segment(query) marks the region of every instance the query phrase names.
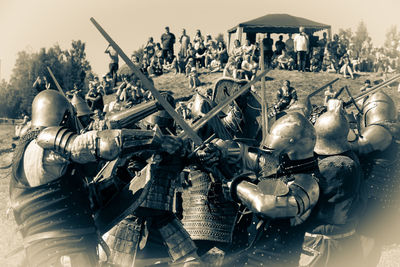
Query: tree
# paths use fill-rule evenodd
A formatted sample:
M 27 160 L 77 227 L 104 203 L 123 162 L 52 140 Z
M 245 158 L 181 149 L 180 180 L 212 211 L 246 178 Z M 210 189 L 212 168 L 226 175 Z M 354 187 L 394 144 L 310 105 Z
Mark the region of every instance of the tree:
M 365 43 L 367 42 L 367 43 L 371 42 L 371 38 L 370 38 L 365 24 L 362 20 L 358 25 L 354 37 L 352 38 L 352 42 L 354 45 L 354 50 L 359 56 L 362 52 L 363 47 L 367 46 L 371 46 Z
M 400 51 L 397 49 L 400 49 L 400 33 L 398 30 L 396 25 L 392 25 L 387 31 L 386 34 L 386 38 L 384 43 L 384 47 L 386 48 L 388 52 L 390 57 L 395 58 L 396 56 L 400 56 Z
M 341 43 L 345 45 L 347 47 L 349 47 L 349 45 L 353 37 L 353 33 L 351 29 L 352 28 L 347 28 L 349 29 L 339 29 L 338 35 Z
M 91 67 L 89 63 L 86 58 L 85 44 L 79 40 L 77 41 L 72 41 L 72 48 L 64 53 L 66 56 L 66 61 L 64 64 L 64 84 L 65 90 L 69 90 L 73 89 L 75 84 L 79 89 L 83 90 L 87 89 L 88 82 L 86 78 L 87 74 L 91 73 Z
M 42 48 L 36 53 L 30 53 L 23 51 L 18 53 L 16 62 L 9 83 L 0 82 L 0 116 L 15 118 L 19 117 L 22 113 L 31 114 L 31 104 L 37 92 L 31 87 L 38 76 L 45 76 L 50 83 L 52 88 L 56 87 L 46 67 L 50 67 L 57 80 L 64 90 L 73 89 L 74 83 L 81 89 L 87 89 L 88 82 L 86 81 L 87 74 L 92 75 L 90 63 L 86 60 L 85 43 L 79 40 L 77 41 L 72 41 L 71 49 L 63 51 L 57 44 L 48 49 Z

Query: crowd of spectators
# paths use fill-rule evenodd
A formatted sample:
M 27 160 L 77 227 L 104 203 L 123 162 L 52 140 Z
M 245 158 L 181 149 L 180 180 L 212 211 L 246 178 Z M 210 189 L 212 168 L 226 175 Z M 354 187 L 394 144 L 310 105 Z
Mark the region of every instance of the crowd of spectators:
M 138 65 L 142 72 L 150 77 L 162 75 L 163 73 L 172 72 L 176 74 L 181 73 L 187 76 L 189 87 L 194 88 L 200 85 L 200 81 L 198 77 L 198 70 L 205 69 L 211 72 L 223 71 L 222 70 L 228 60 L 228 53 L 224 42 L 215 40 L 209 35 L 203 36 L 200 30 L 197 30 L 195 36 L 192 38 L 188 36 L 185 29 L 183 29 L 178 39 L 170 31 L 169 27 L 165 27 L 165 31 L 162 35 L 159 42 L 155 42 L 152 36 L 144 46 L 143 54 L 140 60 L 136 58 Z M 174 51 L 174 44 L 177 44 L 178 50 Z

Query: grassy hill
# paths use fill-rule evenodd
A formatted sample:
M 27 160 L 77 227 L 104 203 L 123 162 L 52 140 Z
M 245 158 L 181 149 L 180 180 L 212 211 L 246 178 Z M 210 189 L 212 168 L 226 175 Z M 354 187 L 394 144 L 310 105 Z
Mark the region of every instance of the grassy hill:
M 14 126 L 10 125 L 0 125 L 0 227 L 0 266 L 18 266 L 22 258 L 22 253 L 17 254 L 7 259 L 3 258 L 7 253 L 21 245 L 21 239 L 16 232 L 16 227 L 12 216 L 6 216 L 7 205 L 8 201 L 8 186 L 9 182 L 10 168 L 3 168 L 11 162 L 12 154 L 9 150 L 14 132 Z M 324 84 L 338 77 L 343 77 L 337 74 L 317 73 L 301 73 L 294 71 L 273 70 L 267 74 L 270 79 L 266 82 L 269 105 L 275 101 L 276 90 L 281 86 L 283 80 L 290 80 L 293 87 L 295 87 L 300 98 L 315 90 Z M 188 89 L 188 81 L 183 74 L 176 74 L 168 73 L 154 79 L 155 86 L 160 90 L 166 90 L 171 91 L 176 99 L 190 96 L 194 93 L 194 89 Z M 357 94 L 367 78 L 374 82 L 383 78 L 376 74 L 363 74 L 354 80 L 346 79 L 342 78 L 334 84 L 335 91 L 345 85 L 347 85 L 353 94 Z M 386 248 L 379 266 L 396 266 L 400 261 L 400 245 L 395 245 Z M 200 92 L 204 92 L 209 88 L 213 88 L 216 80 L 221 77 L 222 73 L 212 73 L 200 72 L 200 78 L 202 85 L 199 89 Z M 384 91 L 393 97 L 399 108 L 400 106 L 400 100 L 396 82 L 394 87 L 385 88 Z M 323 100 L 323 91 L 311 99 L 313 104 L 320 104 Z M 114 96 L 108 95 L 105 102 L 109 102 Z M 260 83 L 256 83 L 256 89 L 260 91 Z M 343 96 L 347 95 L 343 92 Z

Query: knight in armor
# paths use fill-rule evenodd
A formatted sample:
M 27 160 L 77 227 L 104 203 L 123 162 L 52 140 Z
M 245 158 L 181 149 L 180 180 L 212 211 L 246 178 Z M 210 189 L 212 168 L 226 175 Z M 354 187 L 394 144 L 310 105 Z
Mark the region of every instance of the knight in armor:
M 399 124 L 397 116 L 397 110 L 394 101 L 385 93 L 381 91 L 369 96 L 364 102 L 362 108 L 362 114 L 360 124 L 360 133 L 357 139 L 351 143 L 355 152 L 359 154 L 360 159 L 365 175 L 365 179 L 368 196 L 368 201 L 366 213 L 362 219 L 360 224 L 359 231 L 362 235 L 364 254 L 367 254 L 365 266 L 374 266 L 378 263 L 383 245 L 394 243 L 399 241 L 399 232 L 388 231 L 388 229 L 398 229 L 397 225 L 400 219 L 400 194 L 399 151 Z
M 278 89 L 277 94 L 277 102 L 274 107 L 278 112 L 282 111 L 292 104 L 296 101 L 297 101 L 297 94 L 296 89 L 290 86 L 290 82 L 289 80 L 285 80 L 282 87 Z
M 16 222 L 23 239 L 27 262 L 29 266 L 59 266 L 69 263 L 73 266 L 96 266 L 98 262 L 97 250 L 98 238 L 85 180 L 86 164 L 97 161 L 98 159 L 113 160 L 122 153 L 133 153 L 151 148 L 173 153 L 181 147 L 179 140 L 169 137 L 164 137 L 158 140 L 154 137 L 154 131 L 130 130 L 118 130 L 90 131 L 79 135 L 78 125 L 73 107 L 65 97 L 55 90 L 44 90 L 36 96 L 32 104 L 32 128 L 23 136 L 14 154 L 10 187 L 10 199 Z
M 169 154 L 161 153 L 159 166 L 152 175 L 153 182 L 144 201 L 136 211 L 127 217 L 120 223 L 110 230 L 106 238 L 106 241 L 112 252 L 107 262 L 117 266 L 132 266 L 133 263 L 139 266 L 143 266 L 153 264 L 160 260 L 169 262 L 172 260 L 173 264 L 177 265 L 181 264 L 185 266 L 191 264 L 198 263 L 197 247 L 192 240 L 180 221 L 174 213 L 174 195 L 180 181 L 180 174 L 187 163 L 185 154 L 175 154 L 172 158 Z M 141 128 L 150 129 L 156 126 L 159 127 L 164 134 L 175 133 L 174 124 L 174 120 L 163 110 L 145 118 L 138 124 Z M 125 167 L 132 173 L 137 173 L 146 165 L 150 154 L 145 152 L 131 157 Z
M 302 223 L 307 219 L 318 200 L 319 190 L 317 179 L 319 175 L 317 161 L 314 156 L 313 151 L 316 140 L 315 131 L 311 123 L 300 113 L 294 112 L 282 117 L 274 123 L 262 146 L 270 153 L 251 149 L 241 144 L 230 141 L 217 141 L 215 145 L 221 153 L 219 162 L 223 159 L 223 166 L 231 162 L 244 162 L 245 168 L 257 174 L 255 179 L 247 175 L 240 175 L 226 183 L 231 198 L 236 202 L 246 207 L 254 214 L 252 225 L 249 230 L 249 239 L 247 243 L 247 247 L 232 255 L 225 261 L 226 265 L 242 266 L 246 265 L 251 266 L 259 265 L 278 266 L 297 266 L 300 256 L 305 231 Z M 276 172 L 276 165 L 277 159 L 280 160 Z M 221 172 L 225 172 L 220 163 Z
M 342 106 L 342 102 L 338 100 L 329 100 L 328 111 L 321 115 L 314 124 L 317 139 L 314 151 L 317 157 L 320 174 L 319 179 L 320 197 L 309 218 L 305 223 L 306 229 L 303 246 L 304 250 L 301 256 L 300 266 L 358 266 L 362 258 L 362 252 L 360 238 L 355 230 L 364 209 L 366 197 L 361 167 L 357 156 L 352 151 L 347 139 L 349 128 Z
M 206 170 L 197 164 L 191 164 L 185 168 L 187 176 L 187 181 L 182 194 L 182 202 L 183 214 L 182 223 L 198 248 L 198 255 L 204 257 L 211 249 L 216 248 L 220 256 L 224 256 L 232 247 L 234 242 L 244 236 L 235 234 L 235 226 L 239 210 L 237 204 L 231 200 L 225 198 L 222 192 L 221 184 L 210 175 L 210 170 Z M 232 134 L 237 131 L 238 124 L 240 121 L 240 115 L 238 110 L 233 107 L 223 120 L 216 116 L 197 132 L 204 139 L 208 139 L 213 133 L 218 138 L 228 140 L 232 139 Z M 204 116 L 211 108 L 213 104 L 211 100 L 197 93 L 191 102 L 193 119 L 196 120 Z M 218 265 L 218 257 L 213 261 L 204 260 L 205 262 L 214 266 Z M 235 120 L 239 117 L 238 121 Z

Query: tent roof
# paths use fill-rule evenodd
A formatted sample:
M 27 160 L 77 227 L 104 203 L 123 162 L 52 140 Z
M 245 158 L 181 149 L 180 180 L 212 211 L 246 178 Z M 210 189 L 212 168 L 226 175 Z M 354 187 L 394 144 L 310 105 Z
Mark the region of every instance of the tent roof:
M 307 32 L 313 32 L 331 28 L 331 26 L 299 17 L 292 16 L 287 14 L 269 14 L 246 22 L 240 23 L 236 26 L 228 30 L 229 33 L 233 33 L 237 31 L 237 27 L 243 27 L 243 32 L 252 33 L 299 33 L 299 27 L 304 26 Z

